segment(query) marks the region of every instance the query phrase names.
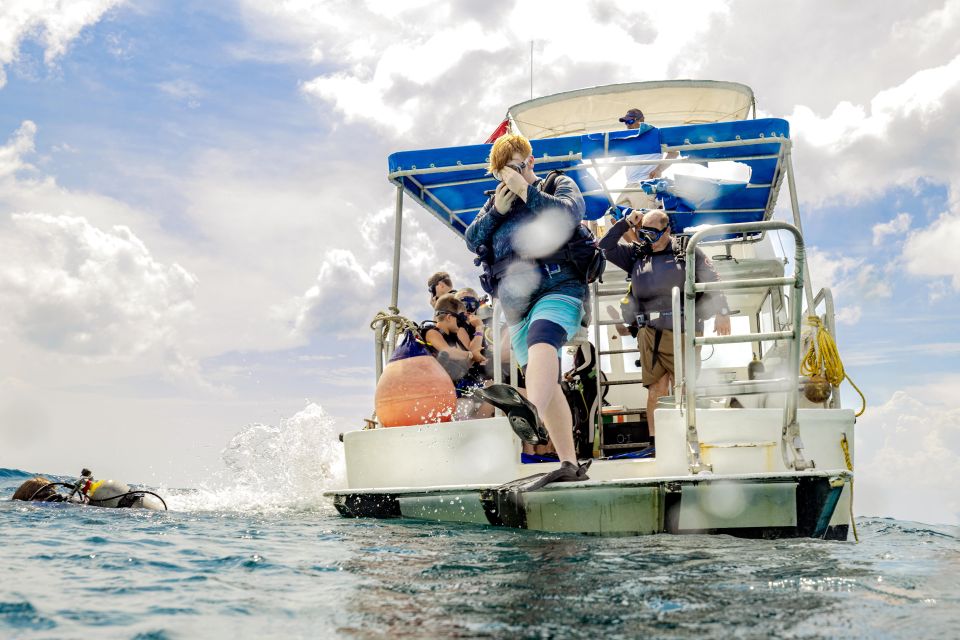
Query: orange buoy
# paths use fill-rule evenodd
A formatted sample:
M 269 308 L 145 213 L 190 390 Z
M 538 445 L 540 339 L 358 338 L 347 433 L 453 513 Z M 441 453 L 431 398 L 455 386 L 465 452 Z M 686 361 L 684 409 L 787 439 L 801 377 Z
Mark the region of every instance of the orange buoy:
M 384 369 L 375 391 L 375 408 L 377 416 L 384 427 L 407 426 L 450 421 L 456 407 L 456 392 L 451 378 L 435 358 L 418 343 L 409 331 Z

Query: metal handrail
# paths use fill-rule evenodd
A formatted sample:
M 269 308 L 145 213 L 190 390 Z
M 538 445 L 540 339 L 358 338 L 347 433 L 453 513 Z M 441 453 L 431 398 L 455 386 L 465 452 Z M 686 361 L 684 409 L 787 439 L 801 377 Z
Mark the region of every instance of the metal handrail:
M 822 287 L 814 297 L 814 309 L 808 309 L 807 315 L 816 314 L 816 308 L 822 301 L 824 304 L 824 323 L 828 332 L 836 340 L 837 336 L 836 332 L 835 311 L 834 301 L 832 291 L 829 287 Z M 841 399 L 839 389 L 839 385 L 833 385 L 830 401 L 830 408 L 835 409 L 841 408 Z
M 685 299 L 683 343 L 685 351 L 683 355 L 685 376 L 684 383 L 684 400 L 687 410 L 686 417 L 689 464 L 692 474 L 710 468 L 702 463 L 696 413 L 697 384 L 696 379 L 696 355 L 695 344 L 712 344 L 751 341 L 759 339 L 786 339 L 791 340 L 787 386 L 795 390 L 799 382 L 799 368 L 801 341 L 802 299 L 804 293 L 806 256 L 802 234 L 796 226 L 781 221 L 765 221 L 716 225 L 700 230 L 691 237 L 686 248 L 686 277 L 683 295 Z M 738 290 L 737 281 L 725 281 L 720 285 L 696 284 L 696 247 L 706 237 L 736 233 L 765 232 L 774 230 L 787 230 L 795 236 L 794 276 L 787 278 L 755 279 L 769 281 L 769 286 L 792 285 L 794 293 L 790 296 L 792 331 L 760 333 L 747 336 L 722 336 L 715 338 L 696 337 L 696 296 L 698 291 Z M 786 466 L 795 470 L 813 468 L 813 462 L 805 460 L 797 418 L 798 396 L 797 392 L 787 392 L 781 438 L 781 452 Z

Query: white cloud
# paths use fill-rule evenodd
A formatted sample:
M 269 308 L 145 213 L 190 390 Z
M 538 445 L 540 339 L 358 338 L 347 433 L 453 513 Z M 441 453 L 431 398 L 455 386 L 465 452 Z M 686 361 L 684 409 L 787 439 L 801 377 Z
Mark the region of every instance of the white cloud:
M 20 126 L 8 140 L 7 144 L 0 148 L 0 180 L 12 178 L 17 172 L 26 169 L 33 169 L 31 165 L 24 160 L 24 156 L 33 152 L 35 148 L 35 137 L 37 129 L 35 122 L 27 120 L 22 122 Z
M 303 92 L 334 108 L 346 122 L 363 122 L 395 136 L 416 130 L 425 144 L 482 139 L 496 124 L 508 105 L 528 98 L 530 41 L 534 42 L 534 88 L 537 96 L 596 83 L 598 75 L 622 82 L 637 78 L 637 60 L 642 60 L 645 77 L 665 77 L 672 61 L 709 26 L 713 17 L 726 12 L 725 4 L 710 2 L 631 7 L 609 2 L 569 3 L 558 11 L 545 11 L 534 3 L 478 3 L 465 1 L 446 3 L 368 3 L 334 11 L 327 2 L 305 0 L 270 5 L 248 0 L 244 3 L 247 22 L 259 36 L 299 45 L 304 60 L 326 62 L 331 68 L 303 84 Z
M 331 333 L 336 337 L 369 335 L 369 325 L 379 306 L 385 306 L 383 286 L 378 288 L 374 273 L 379 275 L 380 284 L 386 283 L 387 263 L 378 263 L 368 272 L 351 251 L 343 249 L 334 249 L 326 253 L 314 285 L 294 302 L 294 317 L 293 328 L 295 332 L 305 335 L 322 331 Z M 377 300 L 377 293 L 381 293 L 381 299 Z
M 896 392 L 884 405 L 870 409 L 858 420 L 855 458 L 857 514 L 882 515 L 908 520 L 960 525 L 960 499 L 955 489 L 960 479 L 960 409 L 955 406 L 954 398 L 960 379 L 953 375 L 940 393 L 917 389 Z
M 878 195 L 894 186 L 911 187 L 922 178 L 950 185 L 960 168 L 951 140 L 958 129 L 954 114 L 960 105 L 960 54 L 945 64 L 915 72 L 902 83 L 879 92 L 871 99 L 868 106 L 839 102 L 828 117 L 821 117 L 808 107 L 798 104 L 789 117 L 797 144 L 798 170 L 803 179 L 801 194 L 809 201 L 821 204 L 838 197 L 854 201 Z
M 81 217 L 35 213 L 12 214 L 12 232 L 1 238 L 4 260 L 0 265 L 0 294 L 6 318 L 16 333 L 31 344 L 47 350 L 96 358 L 110 357 L 129 358 L 164 340 L 176 319 L 190 312 L 197 282 L 195 277 L 177 264 L 167 265 L 157 262 L 142 241 L 127 227 L 117 226 L 105 232 Z
M 907 213 L 899 213 L 895 218 L 887 222 L 874 225 L 872 229 L 873 233 L 873 246 L 879 246 L 884 243 L 887 236 L 894 236 L 894 241 L 898 240 L 897 236 L 904 234 L 910 227 L 913 218 Z
M 205 95 L 205 91 L 198 85 L 191 81 L 182 79 L 161 82 L 156 85 L 161 92 L 191 108 L 197 108 L 200 104 L 200 99 Z
M 808 265 L 814 290 L 818 290 L 822 287 L 829 287 L 833 292 L 837 305 L 837 323 L 856 325 L 862 317 L 860 302 L 874 299 L 890 297 L 892 293 L 889 274 L 863 258 L 857 258 L 835 254 L 810 247 L 807 251 Z
M 395 213 L 391 206 L 359 218 L 359 224 L 343 226 L 330 219 L 316 232 L 326 237 L 325 250 L 315 281 L 306 291 L 275 306 L 273 310 L 276 317 L 284 320 L 294 337 L 300 340 L 328 337 L 361 340 L 372 344 L 373 336 L 369 326 L 375 314 L 390 304 Z M 462 239 L 454 236 L 417 205 L 408 202 L 404 209 L 400 266 L 399 303 L 401 314 L 415 322 L 433 317 L 425 281 L 435 271 L 448 271 L 457 287 L 471 287 L 480 290 L 475 267 Z M 345 212 L 344 221 L 354 217 Z
M 910 235 L 903 249 L 903 257 L 909 272 L 918 275 L 950 279 L 954 290 L 960 292 L 960 253 L 956 249 L 960 244 L 960 211 L 953 213 L 944 213 L 926 229 L 917 231 Z M 937 292 L 932 291 L 931 296 Z
M 107 11 L 121 4 L 125 0 L 5 0 L 0 6 L 0 89 L 6 84 L 6 76 L 4 68 L 17 60 L 22 42 L 28 39 L 36 40 L 44 47 L 44 62 L 50 66 L 65 53 L 71 41 L 75 39 L 84 28 L 98 22 Z

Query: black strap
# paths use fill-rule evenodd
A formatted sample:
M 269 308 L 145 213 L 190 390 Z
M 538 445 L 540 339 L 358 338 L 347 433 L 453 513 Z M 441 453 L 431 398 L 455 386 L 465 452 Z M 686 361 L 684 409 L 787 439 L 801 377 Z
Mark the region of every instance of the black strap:
M 564 175 L 563 171 L 554 169 L 550 172 L 544 180 L 543 184 L 541 186 L 541 191 L 549 195 L 554 195 L 556 188 L 556 184 L 560 176 Z
M 658 361 L 659 357 L 659 348 L 663 334 L 663 331 L 660 329 L 656 329 L 655 332 L 653 350 L 652 367 L 655 367 Z

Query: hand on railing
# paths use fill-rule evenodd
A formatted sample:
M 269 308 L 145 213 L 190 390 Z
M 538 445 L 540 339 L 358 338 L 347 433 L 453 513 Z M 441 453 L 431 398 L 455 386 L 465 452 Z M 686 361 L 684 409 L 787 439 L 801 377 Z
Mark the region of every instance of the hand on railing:
M 725 336 L 731 334 L 731 323 L 729 315 L 717 314 L 714 319 L 714 327 L 715 331 L 718 335 Z

